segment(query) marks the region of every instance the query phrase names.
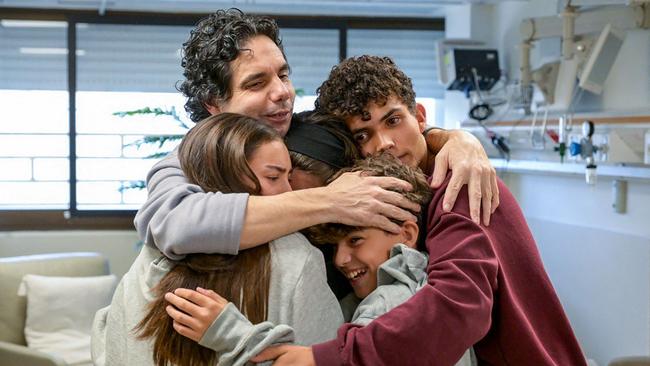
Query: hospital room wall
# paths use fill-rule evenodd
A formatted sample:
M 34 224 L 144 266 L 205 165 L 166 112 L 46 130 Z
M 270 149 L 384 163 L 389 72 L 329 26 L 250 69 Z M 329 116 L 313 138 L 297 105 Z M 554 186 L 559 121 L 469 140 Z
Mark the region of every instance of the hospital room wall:
M 613 358 L 632 355 L 650 355 L 650 184 L 646 181 L 628 181 L 627 213 L 621 214 L 615 213 L 612 208 L 612 180 L 601 177 L 594 187 L 586 186 L 583 177 L 551 175 L 508 173 L 501 175 L 522 207 L 539 247 L 544 263 L 586 354 L 600 365 L 606 365 Z M 531 0 L 527 2 L 506 2 L 493 5 L 478 5 L 458 7 L 449 13 L 447 19 L 447 38 L 461 38 L 465 36 L 483 40 L 499 50 L 502 65 L 513 79 L 519 76 L 518 32 L 520 22 L 523 18 L 556 14 L 556 1 Z M 603 97 L 598 99 L 595 109 L 606 112 L 647 110 L 650 105 L 650 30 L 637 30 L 629 33 L 606 85 Z M 468 103 L 461 93 L 447 92 L 445 98 L 445 127 L 454 127 L 466 116 Z M 533 52 L 533 63 L 540 54 L 539 49 Z M 472 22 L 461 22 L 469 16 Z

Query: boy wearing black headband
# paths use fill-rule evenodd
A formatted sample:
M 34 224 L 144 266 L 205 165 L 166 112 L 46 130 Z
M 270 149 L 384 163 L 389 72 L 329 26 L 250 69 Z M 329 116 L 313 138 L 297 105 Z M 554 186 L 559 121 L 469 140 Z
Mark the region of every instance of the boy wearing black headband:
M 290 128 L 285 138 L 285 142 L 289 151 L 293 167 L 290 182 L 293 189 L 297 190 L 324 186 L 339 169 L 350 166 L 361 157 L 356 146 L 343 121 L 333 116 L 313 111 L 306 111 L 295 115 Z

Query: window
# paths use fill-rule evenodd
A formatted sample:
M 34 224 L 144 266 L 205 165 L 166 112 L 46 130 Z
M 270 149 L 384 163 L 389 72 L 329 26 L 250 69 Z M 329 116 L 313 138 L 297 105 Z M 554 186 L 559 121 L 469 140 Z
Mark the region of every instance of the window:
M 281 33 L 286 56 L 291 68 L 291 79 L 297 93 L 294 109 L 295 113 L 313 109 L 316 94 L 316 90 L 327 77 L 332 67 L 339 62 L 339 31 L 335 29 L 315 29 L 293 28 L 282 28 Z
M 444 98 L 444 87 L 438 82 L 436 57 L 436 40 L 444 37 L 444 32 L 429 30 L 395 30 L 373 29 L 350 29 L 348 33 L 348 56 L 356 56 L 367 54 L 391 57 L 396 64 L 411 78 L 418 102 L 424 105 L 426 110 L 429 124 L 434 124 L 434 120 L 438 113 L 436 99 Z
M 67 46 L 66 42 L 67 22 L 2 21 L 0 25 L 0 98 L 0 167 L 0 209 L 30 209 L 34 208 L 65 209 L 69 204 L 69 139 L 67 77 Z
M 146 136 L 183 135 L 187 130 L 170 116 L 136 115 L 120 117 L 113 113 L 139 110 L 147 107 L 176 112 L 189 125 L 183 111 L 184 97 L 173 87 L 182 77 L 180 47 L 189 35 L 190 27 L 177 26 L 121 25 L 78 23 L 77 28 L 76 148 L 76 209 L 81 210 L 137 210 L 146 198 L 146 190 L 127 187 L 144 181 L 147 173 L 156 160 L 145 158 L 158 150 L 154 145 L 143 145 L 139 150 L 135 144 Z M 162 150 L 169 151 L 179 142 L 164 145 Z

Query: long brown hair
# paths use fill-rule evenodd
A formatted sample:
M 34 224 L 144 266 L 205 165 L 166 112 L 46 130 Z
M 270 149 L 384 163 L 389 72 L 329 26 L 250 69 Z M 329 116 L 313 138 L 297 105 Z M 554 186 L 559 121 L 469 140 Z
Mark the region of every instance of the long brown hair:
M 154 338 L 153 359 L 157 366 L 165 366 L 169 364 L 193 366 L 215 364 L 217 353 L 181 335 L 173 329 L 173 321 L 164 310 L 168 304 L 163 297 L 166 292 L 171 292 L 180 287 L 193 289 L 198 286 L 215 291 L 232 303 L 253 323 L 266 321 L 270 280 L 270 250 L 268 245 L 261 245 L 254 248 L 241 251 L 238 255 L 206 254 L 191 254 L 180 260 L 152 291 L 156 298 L 148 306 L 148 313 L 135 328 L 139 339 Z M 254 151 L 262 144 L 281 139 L 275 130 L 259 121 L 237 114 L 224 113 L 204 119 L 189 131 L 180 145 L 178 155 L 182 169 L 189 182 L 197 185 L 207 192 L 260 194 L 260 184 L 247 162 Z

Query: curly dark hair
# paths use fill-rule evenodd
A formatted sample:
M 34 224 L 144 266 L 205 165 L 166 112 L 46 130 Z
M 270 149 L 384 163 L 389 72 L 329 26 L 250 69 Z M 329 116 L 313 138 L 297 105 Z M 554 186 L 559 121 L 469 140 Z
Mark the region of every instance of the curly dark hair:
M 244 44 L 253 37 L 263 35 L 271 39 L 278 47 L 286 59 L 279 34 L 279 29 L 275 21 L 268 17 L 245 14 L 238 9 L 233 8 L 226 10 L 220 10 L 201 20 L 191 32 L 189 38 L 183 45 L 183 56 L 181 65 L 184 69 L 183 75 L 185 79 L 178 88 L 188 99 L 185 105 L 185 109 L 189 114 L 191 120 L 197 122 L 209 116 L 209 112 L 205 109 L 204 105 L 227 100 L 231 97 L 230 82 L 232 76 L 230 62 L 236 59 L 240 51 L 244 50 Z
M 406 198 L 421 205 L 427 204 L 430 200 L 432 196 L 431 190 L 425 176 L 419 168 L 413 168 L 404 164 L 394 156 L 387 152 L 381 153 L 356 162 L 354 166 L 345 169 L 341 169 L 338 174 L 332 177 L 331 180 L 335 180 L 339 176 L 346 172 L 362 172 L 369 176 L 377 176 L 394 177 L 405 181 L 411 184 L 413 188 L 410 192 L 396 189 L 391 189 L 401 194 Z M 310 241 L 315 244 L 332 244 L 336 243 L 350 233 L 363 228 L 336 223 L 327 223 L 309 227 L 304 231 Z M 419 213 L 414 213 L 419 220 L 421 220 Z M 394 221 L 401 226 L 402 222 Z
M 416 108 L 415 95 L 412 84 L 411 79 L 405 75 L 389 57 L 384 57 L 363 55 L 363 56 L 349 58 L 332 68 L 328 78 L 317 90 L 318 97 L 316 103 L 316 109 L 345 119 L 350 117 L 361 116 L 365 122 L 371 118 L 367 108 L 369 103 L 373 102 L 382 105 L 392 96 L 396 97 L 406 105 L 411 113 L 415 113 Z

